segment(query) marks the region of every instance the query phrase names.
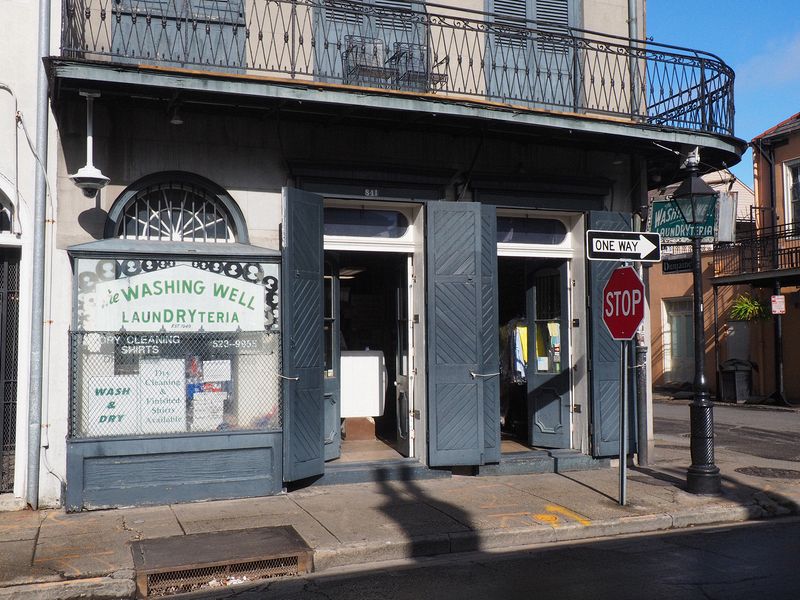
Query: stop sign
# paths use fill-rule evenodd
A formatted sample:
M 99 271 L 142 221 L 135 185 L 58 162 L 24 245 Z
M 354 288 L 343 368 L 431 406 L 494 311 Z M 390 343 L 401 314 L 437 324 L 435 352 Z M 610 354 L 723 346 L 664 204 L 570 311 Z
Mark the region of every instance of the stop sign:
M 603 290 L 603 320 L 614 340 L 631 340 L 644 316 L 644 286 L 636 271 L 631 267 L 627 266 L 616 269 L 612 274 Z

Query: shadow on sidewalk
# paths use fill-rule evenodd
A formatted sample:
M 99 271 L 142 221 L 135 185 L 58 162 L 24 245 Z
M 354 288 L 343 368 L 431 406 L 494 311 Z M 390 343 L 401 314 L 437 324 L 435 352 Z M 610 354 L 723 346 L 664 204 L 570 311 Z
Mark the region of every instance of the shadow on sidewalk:
M 293 580 L 263 583 L 248 590 L 204 598 L 235 598 L 243 600 L 322 598 L 329 600 L 368 598 L 462 600 L 466 598 L 501 598 L 505 600 L 589 599 L 596 600 L 631 598 L 800 598 L 800 573 L 796 569 L 796 553 L 800 551 L 797 520 L 753 523 L 741 530 L 721 521 L 698 522 L 704 529 L 660 530 L 629 537 L 582 539 L 517 548 L 512 543 L 489 550 L 480 547 L 479 541 L 471 551 L 456 555 L 430 543 L 436 526 L 426 533 L 424 522 L 431 509 L 440 512 L 444 523 L 449 520 L 471 532 L 479 526 L 455 499 L 446 499 L 447 492 L 437 491 L 435 482 L 423 484 L 414 480 L 390 480 L 388 472 L 379 469 L 377 483 L 386 500 L 377 506 L 397 527 L 409 541 L 405 560 L 351 566 L 341 571 L 325 571 Z M 724 501 L 757 508 L 752 498 L 763 491 L 723 475 Z M 652 479 L 654 485 L 684 488 L 678 467 L 662 469 L 634 468 L 636 474 Z M 799 512 L 798 503 L 772 492 L 774 501 Z M 475 478 L 462 481 L 463 487 L 491 485 L 491 478 Z M 565 476 L 571 481 L 592 489 L 590 485 Z

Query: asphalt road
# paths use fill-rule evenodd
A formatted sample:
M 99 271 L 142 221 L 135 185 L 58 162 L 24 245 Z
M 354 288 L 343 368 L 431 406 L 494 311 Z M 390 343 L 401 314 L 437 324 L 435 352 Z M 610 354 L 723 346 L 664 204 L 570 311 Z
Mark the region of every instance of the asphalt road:
M 766 459 L 800 462 L 800 410 L 778 410 L 767 408 L 751 408 L 716 404 L 714 409 L 715 437 L 715 446 Z M 689 437 L 689 402 L 654 403 L 654 430 L 656 439 L 667 436 Z
M 245 590 L 219 592 L 202 598 L 235 598 L 239 600 L 302 599 L 345 600 L 477 600 L 481 599 L 523 600 L 634 600 L 727 600 L 746 599 L 795 600 L 800 597 L 800 572 L 797 568 L 797 558 L 800 554 L 800 519 L 741 524 L 731 527 L 628 537 L 499 554 L 477 553 L 436 558 L 406 563 L 371 565 L 368 570 L 318 575 L 274 582 Z

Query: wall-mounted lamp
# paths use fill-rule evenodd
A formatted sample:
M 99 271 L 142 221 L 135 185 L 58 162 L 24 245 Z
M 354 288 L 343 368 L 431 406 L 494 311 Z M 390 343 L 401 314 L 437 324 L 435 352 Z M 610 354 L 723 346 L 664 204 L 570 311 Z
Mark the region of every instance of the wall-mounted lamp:
M 180 113 L 178 104 L 174 104 L 170 110 L 170 124 L 178 126 L 183 124 L 184 122 Z
M 102 172 L 93 165 L 93 103 L 94 99 L 100 96 L 99 92 L 87 91 L 81 91 L 80 95 L 86 97 L 87 109 L 87 122 L 86 129 L 87 133 L 86 148 L 86 164 L 75 173 L 69 176 L 76 186 L 82 189 L 85 196 L 91 198 L 95 197 L 98 191 L 104 187 L 109 182 L 109 178 L 102 174 Z

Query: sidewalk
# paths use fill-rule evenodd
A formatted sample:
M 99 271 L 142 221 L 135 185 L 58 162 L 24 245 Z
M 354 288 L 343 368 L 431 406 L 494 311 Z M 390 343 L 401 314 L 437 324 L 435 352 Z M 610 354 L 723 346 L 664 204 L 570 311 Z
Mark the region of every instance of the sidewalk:
M 0 512 L 0 598 L 133 598 L 134 572 L 129 542 L 143 539 L 291 524 L 314 550 L 315 571 L 385 560 L 564 541 L 800 514 L 800 479 L 786 478 L 797 463 L 764 460 L 731 452 L 717 453 L 717 463 L 722 472 L 724 495 L 717 498 L 693 496 L 681 490 L 689 462 L 688 440 L 656 440 L 656 467 L 629 470 L 627 507 L 618 506 L 618 472 L 616 468 L 568 473 L 482 477 L 455 476 L 447 479 L 310 487 L 283 496 L 65 514 L 62 510 Z M 737 472 L 738 467 L 762 477 Z

